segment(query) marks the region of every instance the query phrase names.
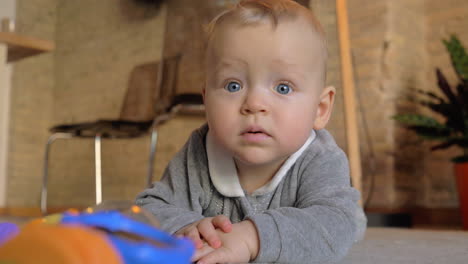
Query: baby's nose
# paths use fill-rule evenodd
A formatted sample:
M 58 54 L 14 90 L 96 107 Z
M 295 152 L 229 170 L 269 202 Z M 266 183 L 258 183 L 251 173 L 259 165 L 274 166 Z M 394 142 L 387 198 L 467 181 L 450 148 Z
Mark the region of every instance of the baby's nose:
M 249 91 L 246 95 L 243 103 L 241 109 L 241 113 L 243 114 L 247 114 L 266 113 L 267 111 L 267 104 L 264 95 L 263 96 L 260 92 L 250 91 Z

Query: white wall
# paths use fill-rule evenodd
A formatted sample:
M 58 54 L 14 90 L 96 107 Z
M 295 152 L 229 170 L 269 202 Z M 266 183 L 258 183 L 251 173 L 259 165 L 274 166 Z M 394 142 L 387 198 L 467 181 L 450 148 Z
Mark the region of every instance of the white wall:
M 6 197 L 7 165 L 8 142 L 9 122 L 10 98 L 12 66 L 5 64 L 6 58 L 6 47 L 0 43 L 0 207 L 5 207 Z M 0 19 L 9 18 L 14 21 L 16 10 L 16 0 L 0 0 Z

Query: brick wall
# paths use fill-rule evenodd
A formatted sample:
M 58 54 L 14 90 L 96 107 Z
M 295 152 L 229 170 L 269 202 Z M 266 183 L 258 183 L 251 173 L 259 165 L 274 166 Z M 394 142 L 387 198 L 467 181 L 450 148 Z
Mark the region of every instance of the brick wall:
M 334 1 L 323 1 L 325 0 L 316 1 L 312 0 L 310 3 L 310 7 L 321 23 L 326 33 L 328 46 L 329 58 L 327 64 L 327 85 L 335 86 L 336 90 L 335 102 L 332 115 L 328 124 L 327 125 L 327 129 L 333 134 L 338 145 L 344 149 L 346 148 L 346 137 L 344 124 L 344 112 L 343 93 L 341 85 L 340 59 L 336 21 L 336 10 Z
M 386 37 L 387 53 L 382 62 L 386 65 L 386 73 L 382 78 L 384 94 L 391 106 L 383 112 L 381 118 L 387 120 L 389 135 L 393 145 L 390 152 L 393 158 L 393 173 L 385 176 L 393 179 L 394 194 L 391 205 L 393 207 L 409 207 L 423 204 L 424 178 L 424 158 L 426 151 L 421 145 L 420 139 L 413 134 L 389 120 L 391 115 L 404 111 L 416 110 L 414 104 L 409 104 L 405 99 L 410 89 L 415 88 L 422 89 L 428 86 L 425 76 L 427 65 L 427 53 L 425 49 L 425 36 L 426 30 L 424 0 L 397 0 L 388 2 L 390 14 L 388 31 Z M 377 204 L 380 208 L 386 204 Z M 378 201 L 374 201 L 375 206 Z
M 11 95 L 10 130 L 8 158 L 7 206 L 28 206 L 37 204 L 39 196 L 40 180 L 44 148 L 47 137 L 47 128 L 50 127 L 53 108 L 54 69 L 54 53 L 49 53 L 22 60 L 14 64 Z M 55 39 L 56 9 L 57 0 L 18 0 L 16 4 L 16 31 L 24 35 L 51 40 Z
M 388 74 L 388 67 L 385 62 L 388 58 L 388 50 L 387 41 L 391 11 L 387 1 L 352 0 L 348 2 L 350 30 L 350 37 L 355 68 L 356 96 L 358 107 L 361 149 L 361 155 L 363 174 L 363 201 L 365 202 L 370 194 L 369 191 L 372 185 L 371 180 L 374 180 L 372 202 L 385 205 L 392 204 L 394 197 L 393 180 L 392 176 L 394 159 L 392 154 L 393 140 L 392 126 L 389 117 L 393 108 L 393 99 L 387 93 L 392 91 L 386 85 L 384 80 Z

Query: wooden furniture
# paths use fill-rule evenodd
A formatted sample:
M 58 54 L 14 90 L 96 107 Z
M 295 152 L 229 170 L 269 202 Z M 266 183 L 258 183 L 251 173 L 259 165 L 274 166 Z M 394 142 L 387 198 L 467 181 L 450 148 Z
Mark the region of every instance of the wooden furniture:
M 14 62 L 23 58 L 54 50 L 55 46 L 54 43 L 49 41 L 40 39 L 23 36 L 15 33 L 7 32 L 0 32 L 0 44 L 6 45 L 7 49 L 6 63 Z

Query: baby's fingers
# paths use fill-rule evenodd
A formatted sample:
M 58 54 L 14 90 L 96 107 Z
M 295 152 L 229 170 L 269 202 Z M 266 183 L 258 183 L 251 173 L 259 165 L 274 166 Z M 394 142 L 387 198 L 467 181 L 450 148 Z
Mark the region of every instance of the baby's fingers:
M 199 249 L 196 250 L 194 255 L 192 257 L 191 261 L 194 262 L 198 261 L 201 258 L 210 253 L 214 251 L 216 249 L 214 249 L 205 243 L 203 247 Z
M 210 246 L 214 248 L 217 248 L 221 246 L 221 241 L 211 221 L 201 221 L 198 226 L 198 230 L 204 239 L 209 245 Z
M 237 261 L 233 261 L 232 259 L 227 253 L 225 248 L 221 248 L 208 253 L 203 256 L 197 260 L 196 264 L 211 264 L 222 263 L 235 262 L 239 262 Z
M 223 232 L 227 233 L 231 231 L 232 229 L 232 224 L 230 220 L 227 216 L 223 215 L 219 215 L 215 217 L 214 217 L 212 221 L 214 227 L 221 229 Z
M 186 237 L 190 239 L 194 242 L 196 248 L 199 249 L 203 247 L 203 242 L 201 239 L 200 234 L 197 229 L 196 227 L 195 227 L 184 230 L 183 232 L 177 232 L 176 235 Z

